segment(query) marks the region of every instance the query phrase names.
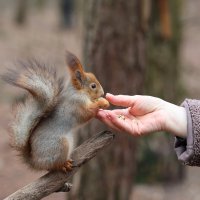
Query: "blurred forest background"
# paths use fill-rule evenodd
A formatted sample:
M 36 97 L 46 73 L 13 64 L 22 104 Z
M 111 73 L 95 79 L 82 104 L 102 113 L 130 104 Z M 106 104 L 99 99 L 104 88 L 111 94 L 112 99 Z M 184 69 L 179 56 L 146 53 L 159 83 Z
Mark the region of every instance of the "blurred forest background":
M 0 74 L 4 71 L 6 67 L 18 67 L 15 63 L 16 61 L 33 57 L 54 66 L 64 73 L 65 69 L 64 55 L 66 49 L 77 55 L 83 62 L 87 70 L 96 73 L 106 92 L 111 92 L 115 94 L 141 94 L 157 96 L 179 105 L 186 97 L 199 99 L 200 95 L 199 83 L 200 67 L 199 53 L 200 49 L 200 15 L 199 11 L 200 1 L 194 0 L 84 0 L 0 0 L 0 59 L 1 63 Z M 174 138 L 165 133 L 157 133 L 149 136 L 138 138 L 129 137 L 127 134 L 117 134 L 113 144 L 85 166 L 73 178 L 73 188 L 69 194 L 54 194 L 44 199 L 85 199 L 100 200 L 104 199 L 113 200 L 145 200 L 188 199 L 192 200 L 199 199 L 200 172 L 198 168 L 185 167 L 178 162 L 173 150 L 173 144 Z M 9 146 L 8 137 L 8 127 L 11 116 L 11 104 L 14 98 L 22 92 L 0 82 L 1 89 L 0 108 L 0 123 L 1 127 L 0 138 L 0 200 L 33 180 L 40 177 L 42 173 L 34 172 L 26 168 Z M 94 133 L 109 128 L 94 119 L 89 125 L 81 130 L 77 135 L 77 143 L 80 143 Z

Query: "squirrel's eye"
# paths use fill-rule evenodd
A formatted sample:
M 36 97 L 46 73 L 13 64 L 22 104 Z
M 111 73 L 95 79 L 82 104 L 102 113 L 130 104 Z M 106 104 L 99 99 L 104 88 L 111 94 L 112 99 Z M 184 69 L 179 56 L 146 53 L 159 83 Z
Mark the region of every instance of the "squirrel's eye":
M 96 84 L 94 83 L 92 83 L 91 86 L 92 89 L 95 89 L 96 88 Z

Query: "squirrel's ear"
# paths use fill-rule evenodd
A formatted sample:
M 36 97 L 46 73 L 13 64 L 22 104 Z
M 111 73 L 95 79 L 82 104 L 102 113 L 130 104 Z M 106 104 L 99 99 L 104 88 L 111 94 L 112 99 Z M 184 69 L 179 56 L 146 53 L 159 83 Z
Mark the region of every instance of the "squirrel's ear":
M 83 68 L 78 58 L 73 54 L 68 51 L 66 51 L 66 62 L 68 66 L 71 71 L 75 72 L 76 70 L 83 71 Z
M 85 76 L 83 68 L 79 60 L 76 56 L 71 53 L 67 51 L 66 54 L 66 62 L 70 71 L 71 76 L 72 80 L 72 82 L 78 90 L 79 89 L 82 87 L 82 86 L 84 82 L 85 78 Z

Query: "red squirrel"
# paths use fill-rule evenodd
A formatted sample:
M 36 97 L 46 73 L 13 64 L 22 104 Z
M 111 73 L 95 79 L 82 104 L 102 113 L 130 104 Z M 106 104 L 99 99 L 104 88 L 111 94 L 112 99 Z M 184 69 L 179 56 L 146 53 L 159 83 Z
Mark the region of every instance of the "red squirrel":
M 70 77 L 69 81 L 58 76 L 55 69 L 39 64 L 36 60 L 22 65 L 20 70 L 18 69 L 9 70 L 3 75 L 3 79 L 8 83 L 26 90 L 26 94 L 23 100 L 22 99 L 14 105 L 13 113 L 14 117 L 11 127 L 11 146 L 18 151 L 28 165 L 34 169 L 43 170 L 62 170 L 66 171 L 72 169 L 73 165 L 70 155 L 73 149 L 73 132 L 77 130 L 80 126 L 84 124 L 94 117 L 99 109 L 107 108 L 109 105 L 108 101 L 102 97 L 104 94 L 103 88 L 97 79 L 94 74 L 85 72 L 78 58 L 67 51 L 66 56 L 66 61 Z

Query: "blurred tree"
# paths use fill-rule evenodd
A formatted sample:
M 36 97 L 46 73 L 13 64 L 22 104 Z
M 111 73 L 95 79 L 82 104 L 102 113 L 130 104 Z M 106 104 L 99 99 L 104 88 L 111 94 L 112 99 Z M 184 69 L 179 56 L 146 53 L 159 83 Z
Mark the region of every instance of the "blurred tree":
M 46 6 L 47 2 L 46 0 L 37 0 L 33 1 L 29 0 L 18 0 L 17 3 L 16 9 L 15 22 L 19 25 L 24 25 L 26 23 L 30 10 L 28 10 L 35 6 L 36 8 L 41 10 Z
M 36 6 L 36 8 L 40 9 L 40 10 L 44 9 L 47 3 L 47 0 L 35 0 L 35 2 L 34 2 Z
M 72 0 L 60 0 L 60 5 L 61 21 L 61 27 L 64 28 L 71 28 L 72 24 L 72 16 L 74 8 L 74 1 Z
M 16 14 L 15 20 L 18 25 L 23 25 L 26 21 L 27 12 L 28 6 L 28 0 L 18 0 Z
M 101 82 L 106 92 L 111 92 L 115 94 L 126 94 L 133 95 L 142 93 L 144 87 L 144 83 L 146 59 L 146 43 L 143 29 L 141 26 L 141 0 L 90 0 L 84 1 L 86 18 L 85 24 L 86 34 L 84 48 L 84 52 L 85 66 L 88 66 L 87 69 L 95 73 Z M 136 139 L 130 136 L 117 134 L 114 145 L 102 153 L 96 160 L 91 162 L 82 172 L 79 177 L 77 175 L 74 185 L 74 189 L 69 194 L 69 199 L 87 199 L 100 200 L 104 199 L 113 200 L 128 200 L 130 195 L 134 181 L 135 165 Z M 84 127 L 84 132 L 92 133 L 108 128 L 99 122 L 95 121 L 86 129 Z
M 179 80 L 180 72 L 179 55 L 181 40 L 181 0 L 157 0 L 152 2 L 149 8 L 151 12 L 148 25 L 147 40 L 147 59 L 148 67 L 146 73 L 145 93 L 149 95 L 157 96 L 174 103 L 180 103 L 179 101 L 182 95 L 183 91 L 180 84 L 180 78 Z M 140 153 L 138 157 L 139 162 L 138 167 L 137 180 L 141 182 L 170 181 L 177 181 L 182 179 L 184 174 L 182 165 L 178 162 L 173 150 L 173 146 L 174 138 L 166 134 L 153 134 L 148 137 L 140 138 Z

